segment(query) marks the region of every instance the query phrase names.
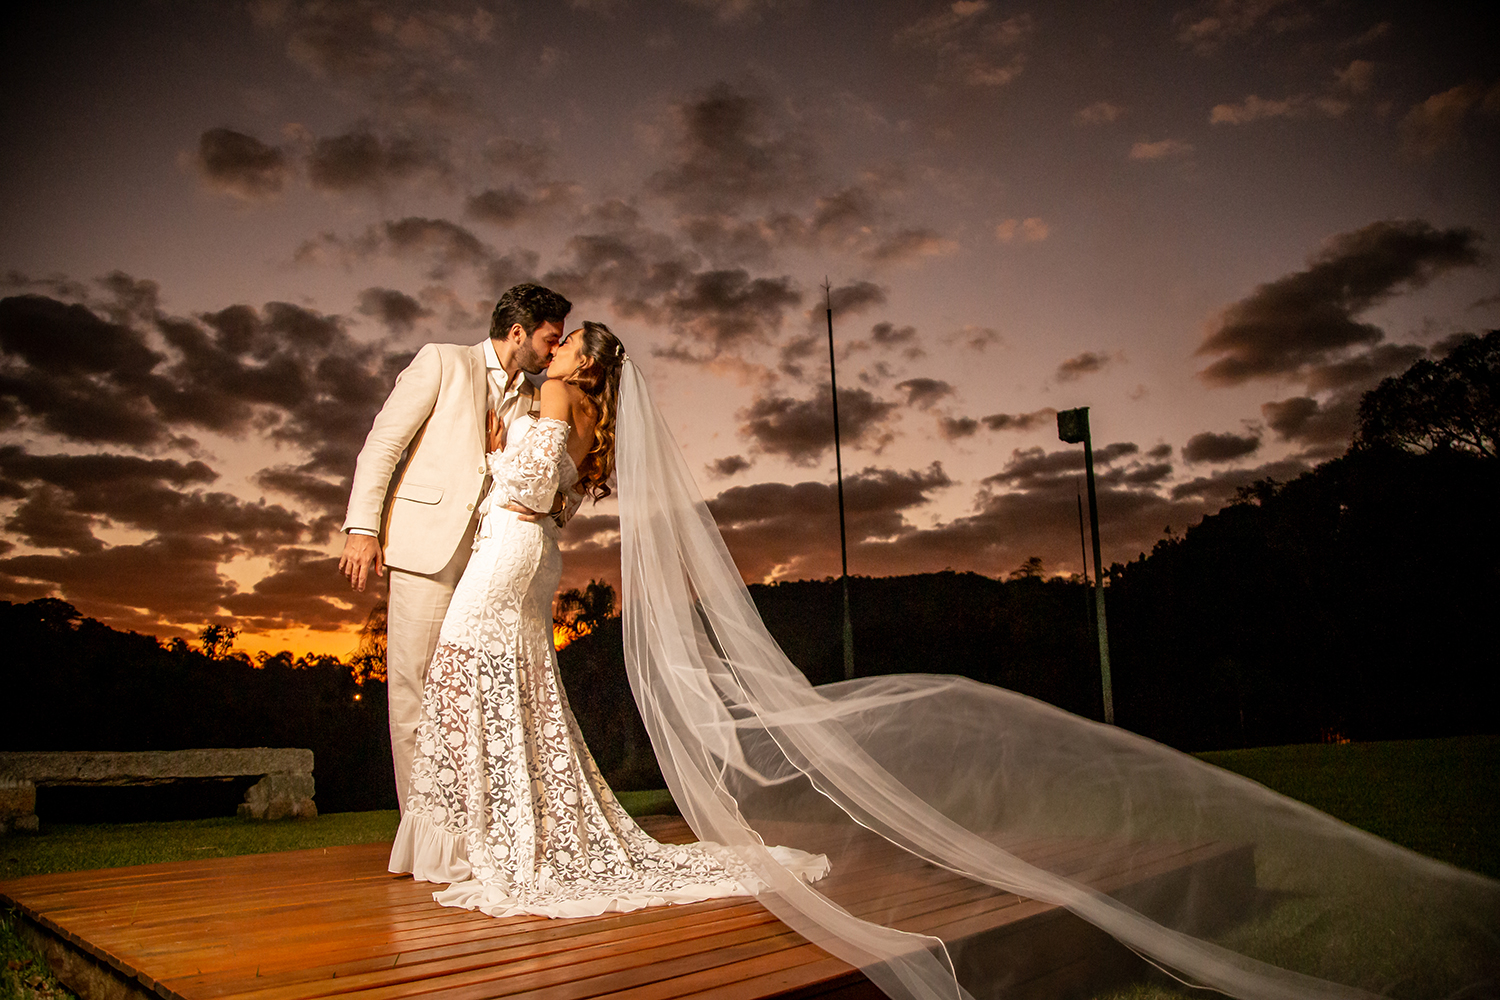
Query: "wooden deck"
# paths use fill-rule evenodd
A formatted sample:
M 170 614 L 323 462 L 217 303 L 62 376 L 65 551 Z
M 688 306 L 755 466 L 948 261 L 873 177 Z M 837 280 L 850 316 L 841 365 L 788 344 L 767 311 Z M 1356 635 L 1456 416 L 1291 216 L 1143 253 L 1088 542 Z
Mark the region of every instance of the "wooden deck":
M 16 906 L 62 980 L 87 1000 L 153 996 L 171 999 L 311 1000 L 356 994 L 359 1000 L 477 1000 L 509 996 L 545 1000 L 714 998 L 825 997 L 847 1000 L 881 996 L 857 970 L 811 945 L 750 899 L 733 899 L 568 920 L 522 917 L 496 919 L 434 904 L 430 885 L 387 873 L 388 844 L 374 844 L 21 878 L 0 884 L 0 903 Z M 1102 933 L 1060 909 L 974 883 L 914 859 L 871 835 L 856 859 L 820 883 L 834 900 L 865 916 L 877 886 L 883 898 L 881 918 L 904 928 L 980 944 L 964 949 L 961 965 L 979 963 L 1009 980 L 1015 996 L 1055 999 L 1096 987 L 1139 961 Z M 1195 865 L 1228 866 L 1249 890 L 1254 875 L 1248 845 L 1163 845 L 1125 861 L 1119 847 L 1078 841 L 1033 841 L 1024 850 L 1105 891 L 1139 891 L 1182 877 Z M 642 822 L 661 840 L 687 843 L 693 835 L 679 818 L 654 817 Z

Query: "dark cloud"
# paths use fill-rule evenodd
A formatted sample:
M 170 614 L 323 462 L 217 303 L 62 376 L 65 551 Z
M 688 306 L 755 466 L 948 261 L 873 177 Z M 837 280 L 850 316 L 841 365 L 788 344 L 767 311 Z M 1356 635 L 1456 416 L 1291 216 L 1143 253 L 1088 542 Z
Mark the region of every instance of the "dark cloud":
M 1152 447 L 1146 452 L 1147 458 L 1160 459 L 1169 458 L 1173 452 L 1173 448 L 1170 444 L 1162 443 Z
M 394 256 L 405 258 L 422 258 L 429 262 L 428 276 L 434 279 L 444 279 L 461 267 L 482 267 L 496 255 L 469 230 L 447 220 L 416 217 L 384 222 L 379 231 L 385 245 Z
M 681 249 L 669 236 L 632 226 L 611 233 L 577 235 L 568 241 L 568 263 L 543 275 L 542 282 L 575 300 L 604 299 L 620 316 L 667 328 L 676 336 L 678 342 L 657 349 L 658 354 L 686 361 L 703 362 L 716 360 L 723 354 L 770 342 L 789 312 L 802 302 L 802 294 L 789 277 L 757 277 L 740 268 L 699 270 L 696 256 Z
M 512 227 L 527 221 L 542 219 L 555 212 L 575 208 L 579 200 L 580 190 L 577 185 L 561 182 L 539 184 L 530 190 L 523 190 L 514 184 L 501 189 L 489 189 L 468 198 L 465 205 L 465 212 L 473 218 L 502 227 Z
M 1333 457 L 1345 451 L 1358 427 L 1358 406 L 1363 390 L 1336 392 L 1321 400 L 1305 396 L 1299 396 L 1263 404 L 1261 410 L 1268 426 L 1283 440 L 1295 442 L 1307 446 L 1303 456 Z
M 790 278 L 753 278 L 743 269 L 701 272 L 691 276 L 664 298 L 663 308 L 673 327 L 689 332 L 698 342 L 710 344 L 714 353 L 748 340 L 764 339 L 780 327 L 785 311 L 800 304 L 803 296 L 794 287 Z
M 235 305 L 189 318 L 161 313 L 155 285 L 116 273 L 98 282 L 105 296 L 83 305 L 32 294 L 0 300 L 0 381 L 10 410 L 0 409 L 11 433 L 40 434 L 95 446 L 112 444 L 155 451 L 185 444 L 180 429 L 197 428 L 230 435 L 251 433 L 288 448 L 297 458 L 254 475 L 256 485 L 289 498 L 290 505 L 242 498 L 209 487 L 219 476 L 205 461 L 96 452 L 38 454 L 32 445 L 0 445 L 0 494 L 16 502 L 6 522 L 7 534 L 37 551 L 18 553 L 8 540 L 0 564 L 0 593 L 17 600 L 56 593 L 115 626 L 172 632 L 233 612 L 259 628 L 273 620 L 268 605 L 296 582 L 304 595 L 282 612 L 283 622 L 335 628 L 364 616 L 325 594 L 339 590 L 330 562 L 290 547 L 329 540 L 341 520 L 355 454 L 406 355 L 386 355 L 350 340 L 343 319 L 287 303 Z M 224 611 L 236 589 L 219 570 L 223 562 L 245 556 L 272 556 L 277 568 L 238 611 Z M 395 294 L 372 288 L 364 302 L 392 319 L 412 307 Z M 139 544 L 106 544 L 110 528 L 146 534 Z M 313 580 L 325 570 L 330 578 L 315 586 Z
M 905 262 L 922 257 L 946 255 L 956 251 L 957 245 L 934 230 L 926 227 L 903 228 L 883 238 L 863 253 L 871 261 L 884 264 Z
M 1383 339 L 1383 331 L 1357 317 L 1399 292 L 1420 288 L 1449 270 L 1479 264 L 1484 258 L 1479 249 L 1480 235 L 1470 228 L 1438 230 L 1420 219 L 1377 222 L 1358 230 L 1336 236 L 1308 260 L 1308 268 L 1259 286 L 1252 295 L 1226 308 L 1196 353 L 1220 357 L 1198 374 L 1212 385 L 1236 385 L 1254 378 L 1302 374 L 1335 361 L 1347 349 L 1372 347 Z
M 1174 470 L 1172 465 L 1167 462 L 1157 462 L 1146 464 L 1136 463 L 1127 468 L 1119 470 L 1118 482 L 1126 486 L 1154 486 L 1164 481 L 1171 476 Z
M 258 201 L 272 198 L 281 192 L 290 174 L 290 166 L 284 153 L 279 149 L 269 146 L 252 136 L 225 128 L 214 128 L 201 134 L 195 164 L 201 179 L 211 187 L 247 201 Z
M 904 345 L 911 344 L 916 338 L 916 328 L 909 325 L 897 328 L 890 322 L 882 321 L 874 325 L 871 330 L 871 338 L 874 343 L 882 347 L 893 348 Z
M 1285 459 L 1250 468 L 1225 469 L 1172 487 L 1170 494 L 1173 500 L 1196 499 L 1215 509 L 1234 499 L 1241 487 L 1248 486 L 1259 480 L 1269 478 L 1284 482 L 1294 479 L 1311 468 L 1310 464 L 1298 459 Z
M 291 60 L 310 72 L 366 99 L 387 114 L 418 120 L 464 117 L 474 113 L 469 76 L 477 58 L 486 54 L 493 40 L 494 16 L 485 7 L 448 0 L 395 7 L 377 0 L 355 0 L 332 4 L 313 0 L 254 0 L 249 9 L 258 27 L 282 41 Z
M 1261 437 L 1257 434 L 1238 435 L 1230 433 L 1203 432 L 1190 437 L 1182 450 L 1183 459 L 1190 463 L 1231 461 L 1254 453 L 1260 447 Z
M 305 522 L 309 538 L 315 541 L 325 541 L 340 529 L 345 515 L 350 492 L 348 478 L 332 481 L 311 472 L 288 466 L 278 466 L 261 470 L 254 477 L 254 482 L 263 489 L 296 499 L 303 508 L 317 512 L 313 519 Z M 347 475 L 352 473 L 352 464 L 343 472 Z
M 706 467 L 710 475 L 715 478 L 727 478 L 751 467 L 752 463 L 743 456 L 737 454 L 716 459 Z
M 63 555 L 29 554 L 0 559 L 0 590 L 47 588 L 47 592 L 59 592 L 87 615 L 120 622 L 202 621 L 216 614 L 224 599 L 234 592 L 234 585 L 219 572 L 219 566 L 234 554 L 233 547 L 214 539 L 176 534 L 157 537 L 140 544 L 110 546 L 97 551 Z
M 1001 471 L 981 480 L 985 486 L 998 486 L 1018 490 L 1030 490 L 1054 485 L 1064 480 L 1070 483 L 1085 470 L 1084 449 L 1078 448 L 1049 452 L 1040 447 L 1013 450 L 1011 459 Z M 1095 467 L 1107 466 L 1121 459 L 1139 453 L 1139 447 L 1133 443 L 1119 442 L 1094 450 Z
M 335 465 L 343 476 L 394 373 L 388 366 L 405 360 L 381 357 L 347 337 L 342 319 L 286 303 L 268 303 L 261 311 L 240 304 L 194 318 L 156 316 L 153 332 L 101 319 L 86 307 L 36 295 L 0 300 L 0 387 L 13 406 L 12 422 L 29 421 L 42 430 L 84 443 L 157 447 L 179 442 L 182 427 L 235 435 L 252 431 L 307 449 L 315 462 Z M 152 345 L 157 336 L 165 349 Z
M 516 248 L 492 259 L 484 266 L 483 283 L 491 299 L 497 299 L 509 288 L 520 283 L 537 281 L 537 269 L 540 259 L 539 253 L 523 248 Z M 487 326 L 488 315 L 480 317 L 483 326 Z
M 978 352 L 983 352 L 992 344 L 1002 343 L 1003 338 L 997 331 L 991 328 L 972 325 L 967 325 L 957 331 L 945 337 L 944 341 Z
M 946 440 L 953 441 L 972 436 L 976 433 L 979 427 L 979 422 L 973 418 L 961 417 L 941 416 L 938 423 L 940 433 Z
M 1002 19 L 985 0 L 952 4 L 899 30 L 895 36 L 895 44 L 932 54 L 924 60 L 935 68 L 937 83 L 974 87 L 995 87 L 1007 85 L 1023 71 L 1027 54 L 1021 46 L 1034 30 L 1033 17 L 1024 13 Z
M 70 455 L 63 454 L 45 455 L 31 454 L 19 445 L 0 446 L 0 474 L 15 481 L 38 482 L 75 492 L 103 495 L 132 488 L 132 484 L 148 483 L 182 488 L 212 483 L 220 477 L 203 461 L 184 462 L 174 459 L 151 459 L 128 455 L 104 454 Z
M 743 576 L 752 580 L 772 576 L 792 578 L 820 575 L 829 566 L 837 566 L 839 548 L 837 487 L 832 483 L 805 482 L 796 484 L 766 483 L 727 489 L 707 503 Z M 852 554 L 860 545 L 900 537 L 915 530 L 902 513 L 930 502 L 931 494 L 953 484 L 938 462 L 923 470 L 865 469 L 846 478 L 844 485 L 846 530 Z
M 847 285 L 837 286 L 831 289 L 828 297 L 835 314 L 836 321 L 842 315 L 862 313 L 876 306 L 885 304 L 887 300 L 885 289 L 879 285 L 869 281 L 859 280 Z
M 779 349 L 779 370 L 795 378 L 802 378 L 807 374 L 803 363 L 815 357 L 821 359 L 826 341 L 823 336 L 815 333 L 794 337 L 783 342 Z
M 198 428 L 237 436 L 251 431 L 302 449 L 311 463 L 303 472 L 347 476 L 359 445 L 404 356 L 383 356 L 350 340 L 341 319 L 286 303 L 270 303 L 259 310 L 241 304 L 189 319 L 159 315 L 137 326 L 107 322 L 82 305 L 24 295 L 0 302 L 0 383 L 14 410 L 9 420 L 83 443 L 158 447 L 181 442 L 180 428 Z
M 452 170 L 441 147 L 432 142 L 409 137 L 381 137 L 362 129 L 318 140 L 308 156 L 308 177 L 313 186 L 322 190 L 337 192 L 363 191 L 381 193 L 394 183 L 408 181 L 419 176 L 446 177 Z
M 1028 431 L 1047 423 L 1055 417 L 1056 411 L 1051 408 L 1044 408 L 1030 413 L 1018 414 L 995 413 L 982 417 L 981 421 L 989 430 L 996 431 L 1012 430 L 1017 431 Z
M 272 562 L 272 572 L 258 581 L 250 592 L 232 594 L 221 600 L 222 607 L 236 618 L 240 627 L 260 631 L 304 627 L 317 631 L 334 631 L 365 620 L 379 588 L 363 595 L 350 592 L 337 570 L 338 558 L 319 551 L 286 546 L 277 552 Z
M 1433 344 L 1431 348 L 1431 353 L 1434 358 L 1445 358 L 1453 351 L 1467 342 L 1476 338 L 1476 334 L 1465 332 L 1456 332 L 1443 337 Z M 1500 296 L 1496 296 L 1497 300 L 1500 300 Z
M 949 569 L 1001 574 L 1029 556 L 1040 556 L 1050 568 L 1078 567 L 1077 503 L 1083 488 L 1083 450 L 1048 453 L 1039 448 L 1014 452 L 1005 469 L 987 480 L 975 499 L 973 514 L 933 526 L 866 536 L 850 549 L 850 569 L 857 573 L 909 573 Z M 1099 512 L 1107 560 L 1123 560 L 1150 549 L 1166 524 L 1190 524 L 1215 506 L 1198 498 L 1170 499 L 1156 491 L 1172 470 L 1167 462 L 1137 462 L 1138 447 L 1121 442 L 1097 452 Z M 785 576 L 782 567 L 794 559 L 802 576 L 837 571 L 837 549 L 827 556 L 815 549 L 805 556 L 771 536 L 760 541 L 764 548 L 751 558 Z M 736 558 L 746 559 L 744 548 L 735 550 Z
M 76 553 L 98 552 L 105 544 L 93 534 L 94 519 L 71 508 L 67 492 L 51 485 L 43 484 L 30 491 L 25 500 L 5 523 L 5 528 L 34 548 L 71 550 Z
M 760 216 L 746 218 L 737 213 L 744 205 L 713 213 L 701 212 L 681 216 L 675 225 L 695 249 L 704 253 L 717 264 L 764 265 L 771 263 L 775 251 L 783 249 L 820 250 L 859 255 L 875 263 L 897 262 L 911 257 L 948 253 L 956 247 L 929 228 L 911 227 L 888 232 L 892 214 L 882 204 L 891 191 L 884 182 L 866 178 L 830 194 L 816 196 L 809 206 L 771 210 Z M 852 309 L 869 303 L 847 302 Z M 876 290 L 874 285 L 855 294 Z M 789 193 L 786 198 L 801 201 Z M 835 298 L 835 310 L 841 305 Z
M 789 194 L 800 194 L 810 187 L 815 166 L 815 145 L 800 129 L 777 112 L 765 97 L 720 81 L 696 98 L 675 108 L 678 132 L 671 165 L 651 176 L 648 187 L 696 211 L 726 212 L 750 203 L 767 202 Z
M 496 252 L 468 229 L 448 220 L 410 216 L 371 226 L 351 240 L 328 232 L 304 241 L 295 252 L 294 259 L 300 264 L 337 263 L 349 267 L 380 256 L 426 264 L 426 276 L 434 280 L 444 280 L 461 270 L 469 270 L 482 275 L 500 259 Z
M 417 321 L 431 316 L 432 312 L 414 298 L 394 289 L 371 287 L 360 292 L 357 310 L 362 314 L 376 319 L 393 333 L 406 333 L 411 331 Z
M 1310 391 L 1365 389 L 1371 388 L 1386 376 L 1404 371 L 1413 363 L 1428 353 L 1422 346 L 1410 344 L 1381 344 L 1353 356 L 1310 368 L 1305 372 L 1306 384 Z
M 1399 124 L 1404 152 L 1419 159 L 1431 160 L 1444 150 L 1463 146 L 1465 126 L 1472 112 L 1478 109 L 1493 115 L 1500 111 L 1500 83 L 1488 87 L 1475 81 L 1470 81 L 1441 92 L 1434 94 L 1412 107 Z
M 953 386 L 945 381 L 920 377 L 906 380 L 896 384 L 895 388 L 906 393 L 906 403 L 925 410 L 954 392 Z
M 1178 41 L 1202 55 L 1211 54 L 1230 41 L 1263 34 L 1279 34 L 1309 24 L 1312 16 L 1288 0 L 1205 0 L 1179 12 L 1174 19 Z
M 768 454 L 781 455 L 796 464 L 810 465 L 833 446 L 832 390 L 824 384 L 810 398 L 802 400 L 774 395 L 760 398 L 738 414 L 742 422 L 739 432 L 751 441 L 754 450 Z M 840 438 L 843 445 L 878 451 L 892 438 L 889 421 L 898 404 L 880 400 L 864 389 L 852 388 L 839 391 Z
M 245 502 L 222 492 L 186 492 L 184 488 L 218 478 L 204 463 L 108 454 L 74 455 L 31 455 L 12 445 L 0 449 L 0 469 L 9 480 L 43 484 L 30 494 L 52 512 L 68 514 L 63 519 L 76 527 L 97 517 L 116 525 L 164 535 L 214 536 L 239 551 L 264 554 L 300 539 L 305 531 L 299 517 L 281 506 Z M 28 540 L 37 547 L 79 547 L 50 542 L 36 529 L 29 529 Z M 36 519 L 30 518 L 8 525 L 15 531 Z M 86 543 L 81 551 L 93 551 L 98 547 Z
M 84 306 L 65 303 L 37 294 L 0 299 L 0 399 L 7 400 L 10 425 L 25 416 L 34 419 L 46 430 L 81 442 L 146 446 L 164 442 L 169 435 L 151 406 L 148 395 L 159 383 L 154 371 L 165 357 L 148 345 L 145 335 L 127 325 L 105 321 Z
M 1090 351 L 1086 351 L 1076 356 L 1067 359 L 1059 364 L 1054 377 L 1059 382 L 1072 381 L 1087 375 L 1102 371 L 1115 359 L 1110 355 Z

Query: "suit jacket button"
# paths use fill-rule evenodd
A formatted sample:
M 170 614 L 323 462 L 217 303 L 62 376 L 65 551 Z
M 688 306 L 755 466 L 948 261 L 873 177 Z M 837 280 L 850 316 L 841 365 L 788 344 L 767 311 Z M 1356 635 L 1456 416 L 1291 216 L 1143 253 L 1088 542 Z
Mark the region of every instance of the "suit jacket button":
M 472 511 L 474 510 L 475 506 L 473 503 L 471 503 L 467 505 L 467 510 Z
M 479 466 L 477 471 L 481 474 L 484 474 L 487 470 L 485 465 Z

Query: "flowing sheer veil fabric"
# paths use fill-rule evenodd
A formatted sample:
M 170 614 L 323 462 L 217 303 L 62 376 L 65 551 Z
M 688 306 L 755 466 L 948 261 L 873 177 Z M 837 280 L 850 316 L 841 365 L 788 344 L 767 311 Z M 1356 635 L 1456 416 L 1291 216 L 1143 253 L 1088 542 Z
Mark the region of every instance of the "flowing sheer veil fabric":
M 1244 998 L 1500 996 L 1500 884 L 1399 848 L 1243 779 L 1117 728 L 1097 724 L 1012 692 L 940 673 L 942 662 L 912 664 L 922 672 L 812 687 L 769 636 L 638 367 L 627 359 L 622 375 L 616 451 L 621 538 L 625 658 L 633 690 L 667 784 L 694 832 L 751 864 L 766 886 L 759 900 L 805 938 L 858 967 L 891 997 L 929 1000 L 1009 995 L 1023 973 L 992 939 L 964 938 L 964 926 L 913 906 L 906 878 L 850 877 L 899 846 L 913 864 L 981 895 L 998 889 L 1064 908 L 1185 980 Z M 1112 883 L 1077 860 L 1104 853 L 1117 868 L 1149 871 L 1166 854 L 1207 846 L 1220 859 L 1163 878 Z M 829 855 L 831 876 L 807 885 L 778 865 L 767 843 Z

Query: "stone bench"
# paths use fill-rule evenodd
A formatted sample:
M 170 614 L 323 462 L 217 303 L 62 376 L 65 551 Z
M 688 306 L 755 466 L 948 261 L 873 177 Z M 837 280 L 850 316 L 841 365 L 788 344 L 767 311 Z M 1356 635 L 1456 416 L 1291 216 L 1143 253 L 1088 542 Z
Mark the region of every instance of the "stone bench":
M 268 820 L 316 816 L 313 774 L 314 756 L 312 750 L 288 748 L 240 748 L 121 752 L 111 751 L 48 751 L 0 752 L 0 833 L 39 828 L 35 808 L 37 786 L 102 786 L 155 785 L 183 779 L 207 779 L 262 776 L 247 792 L 237 811 L 241 819 Z

